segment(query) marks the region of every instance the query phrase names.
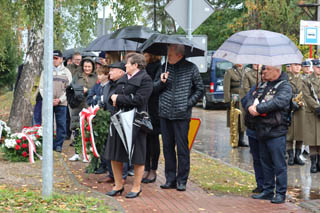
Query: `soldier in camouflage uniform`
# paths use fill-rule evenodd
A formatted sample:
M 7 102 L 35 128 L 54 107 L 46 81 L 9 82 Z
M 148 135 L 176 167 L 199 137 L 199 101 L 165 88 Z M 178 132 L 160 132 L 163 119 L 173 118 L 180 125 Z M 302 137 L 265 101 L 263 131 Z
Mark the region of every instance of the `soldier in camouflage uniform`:
M 310 155 L 311 165 L 310 172 L 313 173 L 320 171 L 320 133 L 319 135 L 320 129 L 320 105 L 319 101 L 320 93 L 320 60 L 313 60 L 313 65 L 314 72 L 310 75 L 304 80 L 303 91 L 303 95 L 306 105 L 304 125 L 304 130 L 308 133 L 304 135 L 304 141 L 305 145 L 309 145 L 310 149 Z
M 243 75 L 244 74 L 243 65 L 241 64 L 235 64 L 233 68 L 226 71 L 224 77 L 224 99 L 225 103 L 231 104 L 231 101 L 232 95 L 236 95 L 240 96 L 241 87 Z M 242 146 L 247 147 L 249 146 L 245 144 L 244 139 L 244 134 L 245 128 L 244 123 L 244 119 L 243 112 L 240 116 L 239 121 L 239 141 L 238 146 Z M 230 127 L 230 109 L 228 109 L 227 114 L 227 127 Z M 235 105 L 235 107 L 241 110 L 242 106 L 239 103 L 239 97 L 238 100 Z
M 304 165 L 304 163 L 300 158 L 302 143 L 303 145 L 303 137 L 304 133 L 303 129 L 304 121 L 304 116 L 305 112 L 303 104 L 303 97 L 299 102 L 293 102 L 292 116 L 291 120 L 291 124 L 288 130 L 287 137 L 287 145 L 288 161 L 288 165 L 293 165 L 295 164 L 300 165 Z M 301 64 L 291 64 L 291 72 L 287 73 L 289 81 L 291 85 L 293 93 L 293 98 L 297 97 L 302 91 L 303 85 L 303 78 L 300 73 L 301 69 Z M 294 140 L 295 142 L 295 154 L 294 151 Z

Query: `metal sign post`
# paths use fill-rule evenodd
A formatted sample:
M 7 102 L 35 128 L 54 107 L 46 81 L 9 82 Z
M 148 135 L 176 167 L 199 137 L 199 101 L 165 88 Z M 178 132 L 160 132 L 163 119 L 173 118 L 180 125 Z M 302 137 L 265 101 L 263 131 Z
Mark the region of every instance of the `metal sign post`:
M 42 189 L 42 195 L 44 198 L 52 196 L 53 182 L 53 115 L 53 65 L 53 0 L 45 0 L 45 19 L 44 24 L 45 28 L 44 31 L 44 69 L 43 73 L 44 77 L 44 95 L 43 100 L 42 115 L 46 115 L 45 119 L 42 120 L 43 124 L 43 150 L 42 173 L 42 178 L 43 182 Z
M 301 20 L 300 23 L 300 44 L 305 45 L 309 45 L 310 47 L 310 53 L 309 57 L 312 58 L 312 45 L 320 45 L 320 22 L 316 21 L 307 21 Z

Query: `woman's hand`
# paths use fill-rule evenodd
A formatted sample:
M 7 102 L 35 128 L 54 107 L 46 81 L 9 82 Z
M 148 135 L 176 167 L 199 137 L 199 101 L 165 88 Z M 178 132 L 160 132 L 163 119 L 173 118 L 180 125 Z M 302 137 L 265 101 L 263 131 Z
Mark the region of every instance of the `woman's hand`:
M 113 94 L 111 97 L 112 103 L 113 101 L 113 106 L 116 106 L 116 100 L 118 96 L 117 94 Z

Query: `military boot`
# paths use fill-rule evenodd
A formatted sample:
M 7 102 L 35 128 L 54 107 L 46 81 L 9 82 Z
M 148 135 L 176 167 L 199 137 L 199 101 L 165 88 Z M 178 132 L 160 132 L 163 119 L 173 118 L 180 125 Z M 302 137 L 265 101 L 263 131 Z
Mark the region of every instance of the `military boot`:
M 295 153 L 294 163 L 298 165 L 304 165 L 305 163 L 301 160 L 300 156 L 301 152 L 301 149 L 297 149 L 296 148 Z
M 317 171 L 317 155 L 311 155 L 310 157 L 311 163 L 310 172 L 312 173 L 316 173 Z
M 293 149 L 289 149 L 291 150 L 287 150 L 288 156 L 288 165 L 291 165 L 289 166 L 294 165 L 294 158 Z

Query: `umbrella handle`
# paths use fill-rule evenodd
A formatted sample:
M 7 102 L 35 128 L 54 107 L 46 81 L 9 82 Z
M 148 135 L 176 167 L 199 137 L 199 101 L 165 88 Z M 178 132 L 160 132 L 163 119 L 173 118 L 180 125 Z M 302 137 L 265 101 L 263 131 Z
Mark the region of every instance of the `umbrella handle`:
M 165 63 L 165 69 L 164 73 L 168 72 L 167 71 L 168 57 L 168 52 L 169 52 L 168 48 L 169 44 L 167 47 L 167 53 Z

